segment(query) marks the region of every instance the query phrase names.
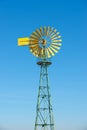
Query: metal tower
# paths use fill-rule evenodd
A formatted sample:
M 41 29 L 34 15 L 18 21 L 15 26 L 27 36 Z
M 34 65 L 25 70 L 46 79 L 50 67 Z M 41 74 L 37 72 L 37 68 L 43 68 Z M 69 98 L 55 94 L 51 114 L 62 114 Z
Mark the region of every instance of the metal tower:
M 39 62 L 36 64 L 40 65 L 40 80 L 39 85 L 38 98 L 37 102 L 36 117 L 35 126 L 35 130 L 54 130 L 54 125 L 53 116 L 53 112 L 52 105 L 50 99 L 50 89 L 48 79 L 48 70 L 47 72 L 48 66 L 52 63 L 50 62 L 49 62 L 45 61 L 47 62 L 41 61 L 43 62 Z
M 36 114 L 35 126 L 35 130 L 54 130 L 54 126 L 53 113 L 52 105 L 50 99 L 50 89 L 48 79 L 48 66 L 52 64 L 51 63 L 48 59 L 55 55 L 60 49 L 61 43 L 62 42 L 60 34 L 55 28 L 51 27 L 47 26 L 49 27 L 41 27 L 35 31 L 30 35 L 30 38 L 26 37 L 27 38 L 19 38 L 18 41 L 18 45 L 21 46 L 25 46 L 25 45 L 29 46 L 30 50 L 31 53 L 35 56 L 40 59 L 37 63 L 40 67 L 40 76 L 39 87 L 37 103 Z

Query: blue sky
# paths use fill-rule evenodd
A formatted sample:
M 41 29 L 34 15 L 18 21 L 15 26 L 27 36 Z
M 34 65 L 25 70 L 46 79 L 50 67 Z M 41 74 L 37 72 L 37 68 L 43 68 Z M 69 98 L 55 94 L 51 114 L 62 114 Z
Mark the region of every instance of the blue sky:
M 63 41 L 62 43 L 62 47 L 59 53 L 54 57 L 52 59 L 53 64 L 49 68 L 49 75 L 51 91 L 53 107 L 54 111 L 55 123 L 55 130 L 83 130 L 87 129 L 87 0 L 70 0 L 72 1 L 66 0 L 67 1 L 61 0 L 62 1 L 56 0 L 46 0 L 42 1 L 38 0 L 37 1 L 33 0 L 32 1 L 26 0 L 0 0 L 0 130 L 25 130 L 34 129 L 34 125 L 36 113 L 36 105 L 37 97 L 39 82 L 39 68 L 36 64 L 37 60 L 29 51 L 28 47 L 17 47 L 17 41 L 18 37 L 24 37 L 29 36 L 35 29 L 45 25 L 48 26 L 48 25 L 53 26 L 59 31 L 61 32 L 62 37 Z

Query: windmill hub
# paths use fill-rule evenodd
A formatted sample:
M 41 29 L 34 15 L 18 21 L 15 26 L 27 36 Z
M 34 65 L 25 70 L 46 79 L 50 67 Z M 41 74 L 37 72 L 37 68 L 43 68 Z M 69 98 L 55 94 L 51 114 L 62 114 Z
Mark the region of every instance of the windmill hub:
M 47 41 L 44 39 L 42 39 L 42 45 L 45 46 L 46 46 Z
M 47 41 L 45 39 L 42 39 L 39 41 L 39 45 L 41 48 L 46 47 Z

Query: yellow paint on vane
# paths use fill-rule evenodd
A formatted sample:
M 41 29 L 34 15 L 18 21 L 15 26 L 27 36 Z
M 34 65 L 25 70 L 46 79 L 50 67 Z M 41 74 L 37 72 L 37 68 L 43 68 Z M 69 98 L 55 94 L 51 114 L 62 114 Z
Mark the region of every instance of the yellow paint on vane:
M 23 38 L 18 38 L 18 46 L 24 46 L 29 45 L 30 41 L 31 40 L 27 37 Z

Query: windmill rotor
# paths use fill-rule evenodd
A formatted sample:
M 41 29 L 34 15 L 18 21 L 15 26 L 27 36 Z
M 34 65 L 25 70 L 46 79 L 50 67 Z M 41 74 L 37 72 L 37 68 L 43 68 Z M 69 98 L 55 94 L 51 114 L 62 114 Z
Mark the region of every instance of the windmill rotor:
M 33 55 L 42 59 L 46 59 L 51 57 L 55 55 L 55 53 L 56 53 L 60 50 L 62 39 L 61 41 L 61 36 L 59 35 L 60 33 L 53 27 L 47 26 L 49 27 L 43 26 L 45 27 L 41 27 L 35 31 L 30 35 L 30 40 L 29 45 L 30 51 Z

